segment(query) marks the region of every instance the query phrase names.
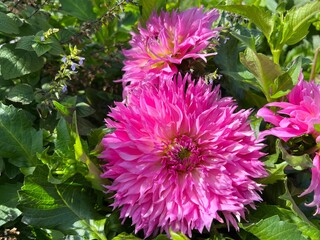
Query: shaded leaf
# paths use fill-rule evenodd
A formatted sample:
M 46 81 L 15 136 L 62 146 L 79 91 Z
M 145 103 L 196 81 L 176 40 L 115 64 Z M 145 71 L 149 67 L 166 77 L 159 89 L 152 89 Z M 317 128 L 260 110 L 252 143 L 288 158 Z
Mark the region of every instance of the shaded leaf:
M 33 90 L 31 86 L 27 84 L 19 84 L 10 89 L 9 93 L 8 91 L 7 99 L 14 102 L 19 102 L 23 104 L 30 104 L 34 99 L 34 95 Z
M 5 183 L 0 185 L 0 226 L 10 221 L 14 220 L 21 215 L 21 211 L 18 209 L 16 207 L 18 203 L 18 196 L 17 191 L 20 189 L 21 185 L 20 183 L 13 184 Z
M 47 178 L 48 174 L 48 170 L 46 166 L 40 166 L 35 169 L 33 174 L 26 177 L 24 185 L 19 193 L 20 199 L 20 203 L 19 207 L 24 213 L 22 220 L 25 224 L 29 224 L 37 227 L 58 230 L 65 234 L 80 236 L 84 239 L 106 239 L 104 232 L 105 217 L 98 214 L 94 208 L 95 202 L 95 196 L 91 189 L 86 187 L 86 182 L 78 175 L 59 185 L 48 183 Z
M 16 47 L 16 49 L 20 49 L 28 51 L 34 51 L 33 47 L 32 46 L 33 42 L 34 44 L 34 37 L 33 35 L 31 36 L 25 36 L 21 37 L 21 39 L 17 42 Z
M 64 11 L 72 16 L 79 18 L 81 20 L 85 21 L 94 20 L 96 17 L 93 11 L 92 10 L 93 7 L 91 1 L 89 0 L 76 0 L 78 1 L 70 0 L 62 0 L 64 1 L 60 1 L 62 8 Z
M 4 13 L 0 12 L 0 32 L 1 32 L 9 34 L 18 34 L 19 32 L 19 27 L 17 23 L 14 20 Z
M 28 113 L 20 109 L 17 109 L 12 106 L 7 106 L 1 103 L 0 104 L 0 152 L 3 157 L 11 158 L 11 163 L 12 163 L 18 166 L 23 166 L 27 167 L 32 166 L 36 163 L 36 153 L 42 151 L 42 131 L 36 131 L 32 126 L 32 119 Z
M 280 141 L 278 144 L 278 146 L 282 155 L 282 159 L 284 160 L 291 166 L 295 169 L 297 170 L 301 170 L 305 169 L 310 168 L 313 166 L 312 160 L 309 155 L 310 154 L 304 154 L 300 156 L 290 155 L 282 145 Z
M 33 45 L 32 43 L 32 47 L 36 53 L 39 58 L 41 56 L 52 49 L 52 46 L 49 44 L 34 43 Z
M 2 77 L 6 80 L 16 78 L 39 70 L 43 67 L 44 63 L 43 59 L 38 57 L 35 52 L 26 51 L 18 49 L 15 49 L 14 45 L 6 44 L 0 48 L 0 63 L 1 73 Z

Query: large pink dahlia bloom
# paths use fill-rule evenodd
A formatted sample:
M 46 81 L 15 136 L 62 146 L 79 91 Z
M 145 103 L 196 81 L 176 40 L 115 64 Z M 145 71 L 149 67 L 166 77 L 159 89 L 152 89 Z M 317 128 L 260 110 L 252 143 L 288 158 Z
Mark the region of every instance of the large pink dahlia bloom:
M 125 65 L 123 69 L 125 72 L 121 81 L 123 82 L 125 92 L 137 85 L 142 81 L 151 80 L 150 75 L 161 75 L 162 78 L 166 77 L 171 79 L 174 74 L 178 72 L 178 67 L 184 59 L 195 59 L 200 58 L 206 61 L 206 56 L 211 55 L 202 52 L 209 44 L 210 39 L 218 36 L 219 28 L 212 29 L 213 22 L 218 19 L 219 15 L 216 9 L 203 14 L 203 8 L 193 8 L 182 12 L 172 11 L 171 13 L 162 11 L 159 16 L 154 12 L 147 22 L 145 28 L 141 26 L 138 27 L 139 33 L 132 32 L 131 49 L 122 51 L 127 59 L 124 62 Z M 130 86 L 125 87 L 129 82 Z
M 298 83 L 287 96 L 287 102 L 275 102 L 267 104 L 258 111 L 257 115 L 264 118 L 266 122 L 272 123 L 274 127 L 261 133 L 261 137 L 268 135 L 273 135 L 287 142 L 290 138 L 299 137 L 305 134 L 309 134 L 313 136 L 317 144 L 320 144 L 320 133 L 315 129 L 315 125 L 320 123 L 320 86 L 313 81 L 309 82 L 303 80 L 303 75 L 300 74 Z M 314 200 L 307 206 L 317 206 L 316 214 L 320 214 L 320 176 L 319 151 L 318 149 L 313 160 L 312 176 L 311 183 L 308 189 L 301 194 L 304 195 L 314 191 Z M 272 111 L 267 107 L 278 107 L 277 113 Z
M 209 229 L 214 219 L 223 222 L 223 215 L 227 224 L 231 223 L 234 227 L 238 229 L 237 220 L 245 217 L 246 205 L 254 207 L 254 201 L 261 201 L 258 193 L 262 187 L 252 179 L 267 176 L 262 163 L 258 159 L 263 155 L 260 151 L 263 146 L 260 140 L 256 140 L 248 122 L 249 111 L 234 111 L 237 107 L 231 98 L 220 98 L 218 87 L 211 91 L 211 87 L 200 81 L 196 84 L 187 76 L 183 80 L 180 76 L 172 81 L 163 81 L 156 88 L 153 84 L 145 85 L 133 92 L 128 106 L 121 102 L 116 103 L 116 107 L 112 109 L 106 122 L 107 128 L 115 128 L 114 132 L 105 136 L 102 142 L 105 148 L 101 156 L 106 162 L 102 176 L 113 180 L 112 186 L 105 186 L 109 192 L 115 192 L 113 207 L 121 207 L 121 218 L 131 217 L 136 231 L 143 229 L 146 237 L 163 230 L 168 232 L 170 227 L 173 231 L 180 231 L 191 236 L 191 230 L 196 229 L 202 232 L 204 228 Z

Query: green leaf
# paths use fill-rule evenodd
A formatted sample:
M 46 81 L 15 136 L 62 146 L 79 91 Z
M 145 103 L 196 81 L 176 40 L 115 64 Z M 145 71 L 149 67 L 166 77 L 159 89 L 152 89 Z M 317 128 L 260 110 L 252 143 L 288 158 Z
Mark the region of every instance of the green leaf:
M 270 58 L 263 54 L 254 52 L 254 51 L 249 48 L 248 47 L 244 53 L 240 53 L 240 60 L 243 65 L 255 76 L 258 81 L 258 82 L 263 93 L 264 93 L 268 100 L 270 100 L 270 92 L 272 85 L 277 78 L 281 75 L 282 75 L 282 71 L 279 65 L 274 63 Z
M 21 215 L 21 211 L 19 209 L 15 208 L 10 208 L 3 205 L 0 205 L 0 226 L 1 226 L 7 223 L 7 222 L 12 221 L 19 217 Z
M 266 169 L 268 173 L 268 177 L 265 178 L 260 181 L 261 183 L 266 184 L 272 184 L 280 180 L 281 181 L 285 179 L 286 178 L 286 174 L 284 172 L 285 167 L 289 166 L 288 165 L 288 163 L 284 161 L 279 163 L 277 163 L 279 159 L 280 154 L 280 150 L 278 144 L 280 142 L 278 138 L 276 141 L 276 153 L 266 156 L 264 160 L 264 163 L 266 167 Z
M 105 240 L 104 227 L 106 217 L 97 213 L 94 207 L 96 203 L 96 197 L 92 190 L 86 186 L 86 182 L 78 175 L 61 184 L 56 185 L 47 182 L 48 171 L 47 167 L 43 165 L 36 168 L 33 174 L 26 177 L 24 185 L 19 193 L 20 199 L 20 203 L 19 207 L 23 212 L 22 222 L 37 227 L 58 230 L 65 234 L 80 236 L 84 239 L 96 239 Z
M 9 34 L 19 34 L 19 27 L 17 23 L 11 18 L 4 13 L 0 12 L 0 32 L 1 32 Z
M 72 16 L 79 18 L 80 20 L 87 21 L 96 19 L 96 17 L 93 11 L 92 12 L 93 7 L 92 2 L 89 0 L 76 0 L 78 1 L 70 0 L 60 0 L 60 1 L 62 8 L 64 11 Z
M 32 126 L 32 117 L 26 112 L 20 109 L 17 109 L 12 106 L 7 106 L 1 103 L 0 104 L 0 150 L 2 157 L 11 158 L 11 163 L 19 167 L 29 167 L 35 165 L 36 161 L 36 153 L 42 151 L 42 131 L 36 131 Z
M 307 239 L 303 237 L 301 233 L 294 224 L 290 223 L 287 221 L 282 221 L 279 216 L 276 215 L 265 219 L 263 219 L 256 223 L 248 226 L 243 226 L 242 228 L 259 238 L 259 240 L 277 240 L 281 239 L 300 240 L 307 240 Z
M 270 205 L 262 204 L 257 207 L 257 210 L 248 215 L 249 221 L 254 223 L 248 224 L 240 224 L 240 227 L 246 230 L 246 226 L 255 226 L 260 224 L 261 220 L 264 220 L 277 216 L 281 222 L 289 223 L 291 225 L 295 226 L 297 234 L 300 231 L 302 239 L 306 239 L 317 240 L 320 235 L 320 231 L 308 220 L 294 203 L 295 207 L 299 212 L 298 214 L 292 207 L 291 210 L 285 209 L 275 205 Z M 276 239 L 278 233 L 274 232 L 274 235 L 270 236 L 270 238 L 258 238 L 261 239 Z M 290 194 L 287 191 L 287 186 L 286 188 L 286 194 L 285 192 L 286 197 L 290 195 L 291 200 L 294 204 Z M 279 198 L 285 199 L 284 194 Z M 291 239 L 288 234 L 288 238 L 283 239 Z M 282 236 L 282 231 L 279 235 Z M 259 235 L 253 234 L 257 237 Z M 267 237 L 267 235 L 264 236 Z
M 77 173 L 81 173 L 82 175 L 86 175 L 88 171 L 85 164 L 80 161 L 75 156 L 74 146 L 75 141 L 70 134 L 70 130 L 64 118 L 60 118 L 55 130 L 56 135 L 56 139 L 54 139 L 54 153 L 51 155 L 48 154 L 48 148 L 40 154 L 38 154 L 38 158 L 45 164 L 49 167 L 48 182 L 55 184 L 60 184 L 64 182 L 68 179 L 73 176 Z
M 33 45 L 32 43 L 32 47 L 36 53 L 39 58 L 41 56 L 52 49 L 52 46 L 49 44 L 34 43 Z
M 285 44 L 292 45 L 300 41 L 307 35 L 309 31 L 308 30 L 311 23 L 310 21 L 313 16 L 317 13 L 320 12 L 320 3 L 319 1 L 315 1 L 298 8 L 294 8 L 289 11 L 286 15 L 284 19 L 284 26 L 281 43 L 283 45 Z
M 1 73 L 2 77 L 6 80 L 20 77 L 27 74 L 38 71 L 43 67 L 44 63 L 43 59 L 38 57 L 35 53 L 18 49 L 15 49 L 14 45 L 6 44 L 0 48 L 0 65 Z
M 318 132 L 320 133 L 320 124 L 314 124 L 314 129 Z
M 226 5 L 224 6 L 216 6 L 216 8 L 223 10 L 229 11 L 240 15 L 245 17 L 249 19 L 262 31 L 265 36 L 269 39 L 273 29 L 273 25 L 272 12 L 265 8 L 261 7 L 245 5 Z
M 60 112 L 62 115 L 66 116 L 70 116 L 71 114 L 67 107 L 60 103 L 54 100 L 53 101 L 53 105 L 55 106 L 56 110 Z
M 171 229 L 169 230 L 171 238 L 174 240 L 189 240 L 189 238 L 182 233 L 178 233 L 173 231 Z
M 77 116 L 80 117 L 86 117 L 91 115 L 96 112 L 95 111 L 94 108 L 93 108 L 88 104 L 83 102 L 79 102 L 81 103 L 76 104 L 76 108 Z
M 308 237 L 312 240 L 318 240 L 318 239 L 320 235 L 320 230 L 312 223 L 311 223 L 299 208 L 294 201 L 288 188 L 287 179 L 284 182 L 285 188 L 285 192 L 283 195 L 279 196 L 279 198 L 286 201 L 286 207 L 290 207 L 291 211 L 286 210 L 291 219 L 297 226 L 304 236 Z
M 17 191 L 20 189 L 21 185 L 20 183 L 13 184 L 5 183 L 0 185 L 0 226 L 1 226 L 6 223 L 14 220 L 21 215 L 21 211 L 18 209 L 16 207 L 18 203 L 18 196 Z
M 9 93 L 8 91 L 7 99 L 14 102 L 19 102 L 23 104 L 30 104 L 34 99 L 34 95 L 33 90 L 31 86 L 27 84 L 19 84 L 10 89 Z
M 141 239 L 137 237 L 132 234 L 124 233 L 122 233 L 118 235 L 115 237 L 111 239 L 113 240 L 139 240 Z
M 312 160 L 309 155 L 310 154 L 304 154 L 300 156 L 290 155 L 282 145 L 280 141 L 278 143 L 278 146 L 280 150 L 282 155 L 282 159 L 284 160 L 291 166 L 295 169 L 297 170 L 301 170 L 311 168 L 313 165 Z
M 289 74 L 286 72 L 285 72 L 279 76 L 275 79 L 273 84 L 271 84 L 272 93 L 273 93 L 270 97 L 270 98 L 275 99 L 285 96 L 290 92 L 293 87 L 293 83 L 291 78 Z
M 32 49 L 32 45 L 34 42 L 34 37 L 36 36 L 31 35 L 33 36 L 25 36 L 21 37 L 21 39 L 17 42 L 16 47 L 16 49 L 20 49 L 28 51 L 34 51 L 33 47 Z
M 142 24 L 143 26 L 149 18 L 151 14 L 153 11 L 158 12 L 162 9 L 165 10 L 166 4 L 166 0 L 140 0 L 141 10 L 142 14 L 140 21 Z
M 295 59 L 292 65 L 288 70 L 287 73 L 290 75 L 293 85 L 296 85 L 298 83 L 300 72 L 301 74 L 302 59 L 301 57 L 297 57 L 299 58 Z

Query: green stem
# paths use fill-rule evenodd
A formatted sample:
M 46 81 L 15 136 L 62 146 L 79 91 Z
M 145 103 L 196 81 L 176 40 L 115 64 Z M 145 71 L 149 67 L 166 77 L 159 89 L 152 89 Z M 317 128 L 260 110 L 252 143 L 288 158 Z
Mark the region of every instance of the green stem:
M 318 59 L 319 51 L 320 51 L 320 47 L 318 47 L 315 52 L 314 58 L 313 61 L 312 68 L 310 76 L 309 81 L 313 80 L 315 77 L 316 71 L 316 67 Z
M 273 59 L 274 63 L 279 64 L 280 59 L 281 51 L 280 49 L 272 49 L 271 52 L 272 50 Z

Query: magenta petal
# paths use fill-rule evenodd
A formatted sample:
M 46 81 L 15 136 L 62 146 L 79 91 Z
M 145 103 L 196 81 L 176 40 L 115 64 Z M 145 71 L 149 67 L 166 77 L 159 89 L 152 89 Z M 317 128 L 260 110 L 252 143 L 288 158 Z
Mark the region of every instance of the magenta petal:
M 105 186 L 109 193 L 113 191 L 114 207 L 119 207 L 121 219 L 131 218 L 136 231 L 143 230 L 146 238 L 161 231 L 169 232 L 169 228 L 191 236 L 193 228 L 201 232 L 205 229 L 209 230 L 213 220 L 224 222 L 238 229 L 238 223 L 245 215 L 248 206 L 254 207 L 254 201 L 262 201 L 258 194 L 262 188 L 254 179 L 267 176 L 262 162 L 258 160 L 265 154 L 260 151 L 264 145 L 256 139 L 248 121 L 250 111 L 236 111 L 237 106 L 231 98 L 220 98 L 219 86 L 212 90 L 210 85 L 205 84 L 201 79 L 196 83 L 187 75 L 184 79 L 180 75 L 173 80 L 161 80 L 158 85 L 146 84 L 132 92 L 128 103 L 117 103 L 116 107 L 112 108 L 106 123 L 107 127 L 115 127 L 115 131 L 105 136 L 102 142 L 104 149 L 101 156 L 104 172 L 100 177 L 112 179 L 112 186 Z

